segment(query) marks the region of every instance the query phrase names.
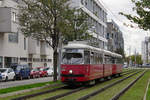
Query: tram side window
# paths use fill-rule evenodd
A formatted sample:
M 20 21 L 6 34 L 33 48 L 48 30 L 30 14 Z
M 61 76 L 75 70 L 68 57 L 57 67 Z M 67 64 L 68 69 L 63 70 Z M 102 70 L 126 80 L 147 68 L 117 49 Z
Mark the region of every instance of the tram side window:
M 98 64 L 98 57 L 97 53 L 94 53 L 94 64 Z
M 105 64 L 112 64 L 112 60 L 110 56 L 105 56 Z
M 91 56 L 90 54 L 91 58 L 90 56 L 91 60 L 91 64 L 95 64 L 94 59 L 94 52 L 91 52 Z
M 90 64 L 90 51 L 84 51 L 84 64 Z
M 117 60 L 116 63 L 118 64 L 122 64 L 122 59 L 120 58 L 115 59 Z
M 101 54 L 99 54 L 99 59 L 98 57 L 99 61 L 99 64 L 103 64 L 103 55 Z
M 95 61 L 96 64 L 100 64 L 100 57 L 98 53 L 95 53 L 95 59 L 96 63 Z
M 103 64 L 103 59 L 102 56 L 103 58 L 102 54 L 94 52 L 92 52 L 91 55 L 91 64 Z
M 115 64 L 116 63 L 116 59 L 114 58 L 112 58 L 112 64 Z

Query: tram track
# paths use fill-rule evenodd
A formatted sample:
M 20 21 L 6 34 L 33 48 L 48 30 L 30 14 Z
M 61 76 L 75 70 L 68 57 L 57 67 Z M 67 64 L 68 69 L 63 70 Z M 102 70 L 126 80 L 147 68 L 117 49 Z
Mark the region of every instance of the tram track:
M 54 92 L 65 89 L 67 86 L 60 86 L 62 87 L 52 89 L 50 90 L 40 92 L 28 95 L 16 98 L 12 99 L 13 100 L 25 100 L 36 97 L 42 95 Z M 53 96 L 54 97 L 47 98 L 44 100 L 55 100 L 59 98 L 63 98 L 62 97 L 70 95 L 70 94 L 78 92 L 82 90 L 87 89 L 87 87 L 79 87 L 81 88 L 77 88 L 73 90 L 68 91 L 68 92 Z M 132 70 L 131 72 L 131 70 L 127 72 L 122 74 L 122 76 L 125 75 L 135 72 L 137 70 Z M 102 81 L 105 82 L 107 81 Z M 103 82 L 99 83 L 100 84 Z M 89 86 L 88 88 L 90 88 Z
M 129 74 L 138 70 L 128 70 L 130 71 L 126 71 L 120 74 L 123 75 L 121 76 Z
M 109 100 L 117 100 L 129 89 L 143 76 L 145 76 L 143 75 L 147 72 L 145 70 L 143 73 L 134 80 L 128 85 L 117 94 L 111 99 Z
M 20 97 L 12 99 L 13 100 L 24 100 L 35 97 L 41 95 L 54 92 L 65 88 L 66 87 L 68 86 L 60 86 L 62 87 L 52 89 L 45 91 L 40 92 L 28 95 L 27 95 Z
M 78 88 L 74 90 L 61 94 L 48 98 L 44 99 L 45 100 L 55 100 L 63 97 L 69 95 L 73 93 L 78 92 L 82 90 L 86 89 L 88 88 L 83 87 L 79 88 Z M 139 71 L 135 73 L 129 76 L 132 76 L 142 71 Z M 128 75 L 129 73 L 129 72 L 127 73 Z M 83 100 L 85 99 L 80 99 Z M 91 87 L 87 87 L 89 88 Z M 133 73 L 134 72 L 132 72 L 132 73 Z M 125 75 L 125 74 L 124 73 L 124 75 Z M 104 80 L 104 82 L 105 82 L 105 81 Z M 131 73 L 131 72 L 130 72 L 130 73 Z
M 78 92 L 84 89 L 86 89 L 86 87 L 80 87 L 82 88 L 78 88 L 74 90 L 68 92 L 58 95 L 45 99 L 43 100 L 55 100 L 62 97 L 69 95 L 73 93 Z
M 109 88 L 110 88 L 118 84 L 131 77 L 141 72 L 142 71 L 137 71 L 139 72 L 136 72 L 124 78 L 112 83 L 107 85 L 102 88 L 99 89 L 95 91 L 80 98 L 77 100 L 86 100 L 104 91 Z
M 126 70 L 121 73 L 126 73 L 134 70 Z

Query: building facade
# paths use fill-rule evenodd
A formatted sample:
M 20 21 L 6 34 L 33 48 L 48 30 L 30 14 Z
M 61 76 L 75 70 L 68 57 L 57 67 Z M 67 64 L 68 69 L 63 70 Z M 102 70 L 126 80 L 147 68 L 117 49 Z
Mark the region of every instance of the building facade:
M 20 1 L 22 0 L 0 0 L 0 67 L 8 67 L 12 64 L 29 64 L 30 67 L 53 66 L 53 52 L 52 48 L 48 46 L 48 44 L 43 41 L 41 41 L 35 40 L 29 37 L 28 38 L 24 37 L 24 36 L 19 29 L 18 21 L 17 19 L 17 15 L 19 12 L 17 7 Z M 88 21 L 90 26 L 93 26 L 87 31 L 93 36 L 88 42 L 90 45 L 98 47 L 103 49 L 107 49 L 107 42 L 108 42 L 105 36 L 106 36 L 107 20 L 107 12 L 106 10 L 101 3 L 97 0 L 70 0 L 72 8 L 73 7 L 77 7 L 86 13 L 88 17 Z
M 123 49 L 124 51 L 124 41 L 122 32 L 120 30 L 118 25 L 112 20 L 108 22 L 107 23 L 107 32 L 106 36 L 108 40 L 108 50 L 114 52 L 119 53 L 120 52 L 121 53 Z
M 141 49 L 142 53 L 142 58 L 143 64 L 147 64 L 150 63 L 150 37 L 145 37 L 145 39 L 146 40 L 142 41 L 142 47 L 141 45 L 142 49 L 141 47 L 142 51 Z
M 19 29 L 19 27 L 17 17 L 18 11 L 17 7 L 19 3 L 18 0 L 0 0 L 0 67 L 10 67 L 11 64 L 27 64 L 31 67 L 41 67 L 52 66 L 53 64 L 53 59 L 52 61 L 53 55 L 53 51 L 52 49 L 46 42 L 42 41 L 35 40 L 31 38 L 28 38 L 24 37 L 24 36 Z
M 88 41 L 89 43 L 89 45 L 95 46 L 103 49 L 107 49 L 107 40 L 105 36 L 106 36 L 106 31 L 107 23 L 106 25 L 107 19 L 107 12 L 105 8 L 103 6 L 99 1 L 100 0 L 73 0 L 69 1 L 71 2 L 71 7 L 76 7 L 80 9 L 86 13 L 88 17 L 88 21 L 90 26 L 93 26 L 88 30 L 89 32 L 93 37 Z

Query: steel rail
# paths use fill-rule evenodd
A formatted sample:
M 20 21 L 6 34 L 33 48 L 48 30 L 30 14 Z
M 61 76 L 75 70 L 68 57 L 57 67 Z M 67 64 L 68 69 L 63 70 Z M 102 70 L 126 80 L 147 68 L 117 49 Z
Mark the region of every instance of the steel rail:
M 54 89 L 49 90 L 36 93 L 35 93 L 28 95 L 27 95 L 20 97 L 12 99 L 13 100 L 24 100 L 35 97 L 41 95 L 54 92 L 61 89 L 63 89 L 67 86 L 62 86 L 62 87 Z M 62 94 L 49 98 L 45 99 L 46 100 L 53 100 L 66 96 L 79 91 L 87 88 L 83 87 L 82 87 L 77 89 L 76 89 L 72 91 Z M 130 71 L 132 70 L 128 71 L 126 71 L 126 73 L 121 74 L 124 75 L 134 72 L 135 71 Z M 105 81 L 104 80 L 104 82 L 105 82 Z
M 78 88 L 74 90 L 68 92 L 58 95 L 45 99 L 46 100 L 55 100 L 62 97 L 69 95 L 76 92 L 80 91 L 84 89 L 86 89 L 86 87 L 80 87 L 82 88 Z
M 87 89 L 87 88 L 83 87 L 58 95 L 46 99 L 44 100 L 55 100 L 71 94 L 76 92 L 78 92 L 82 90 Z M 134 72 L 134 71 L 131 72 L 130 73 Z M 129 74 L 129 72 L 128 73 Z M 88 88 L 90 88 L 88 87 Z M 124 75 L 125 75 L 125 74 Z M 105 82 L 105 81 L 104 81 Z
M 92 97 L 93 96 L 94 96 L 104 91 L 109 88 L 118 84 L 131 77 L 135 75 L 140 72 L 142 71 L 139 71 L 126 77 L 117 81 L 105 86 L 104 87 L 99 89 L 99 90 L 93 92 L 78 99 L 79 100 L 86 100 Z
M 24 100 L 35 97 L 41 95 L 48 93 L 54 92 L 61 89 L 63 89 L 67 86 L 63 86 L 61 87 L 49 90 L 36 93 L 28 95 L 27 95 L 20 97 L 12 99 L 10 100 Z
M 126 86 L 128 87 L 126 87 L 122 90 L 116 95 L 111 99 L 109 100 L 117 100 L 130 88 L 145 74 L 146 71 L 144 71 L 141 75 L 134 80 L 128 85 Z

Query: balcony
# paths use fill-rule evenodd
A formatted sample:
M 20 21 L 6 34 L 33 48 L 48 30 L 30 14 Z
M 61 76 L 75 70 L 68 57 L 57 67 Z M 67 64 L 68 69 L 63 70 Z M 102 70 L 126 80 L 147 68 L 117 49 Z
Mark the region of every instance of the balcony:
M 0 7 L 0 33 L 16 33 L 18 31 L 17 26 L 18 28 L 18 24 L 14 21 L 16 21 L 16 10 L 10 7 Z

